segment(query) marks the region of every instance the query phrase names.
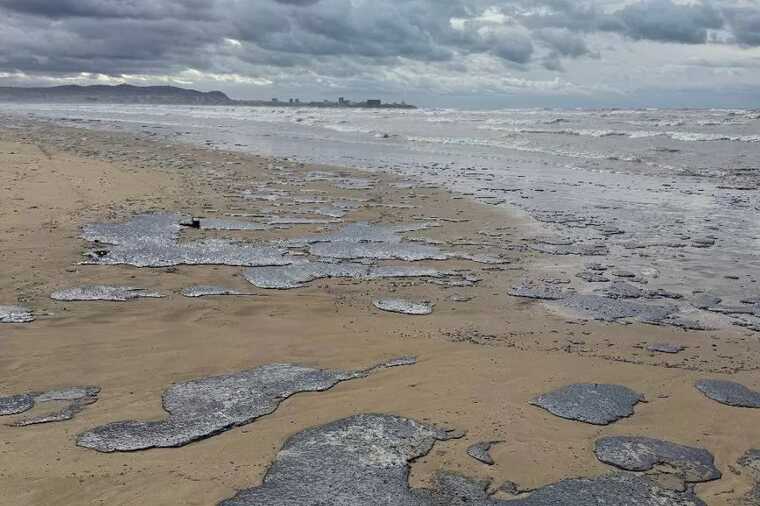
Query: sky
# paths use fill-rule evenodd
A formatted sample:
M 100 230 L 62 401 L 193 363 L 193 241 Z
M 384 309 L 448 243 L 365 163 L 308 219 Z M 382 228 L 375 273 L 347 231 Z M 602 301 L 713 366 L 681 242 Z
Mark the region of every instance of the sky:
M 760 0 L 198 0 L 0 0 L 0 86 L 48 86 L 64 84 L 163 84 L 223 91 L 234 98 L 261 99 L 298 97 L 302 99 L 377 98 L 434 107 L 701 107 L 760 107 Z

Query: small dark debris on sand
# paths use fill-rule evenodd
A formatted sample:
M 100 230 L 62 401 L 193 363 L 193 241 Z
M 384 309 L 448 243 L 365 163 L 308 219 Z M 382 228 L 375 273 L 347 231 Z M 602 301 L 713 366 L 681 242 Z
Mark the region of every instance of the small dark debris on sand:
M 666 441 L 645 437 L 605 437 L 596 441 L 594 451 L 598 459 L 605 463 L 627 471 L 641 472 L 654 470 L 657 466 L 666 466 L 668 474 L 674 474 L 680 479 L 688 483 L 699 483 L 715 480 L 721 477 L 720 471 L 715 467 L 713 455 L 705 449 L 686 446 Z
M 428 303 L 421 303 L 410 301 L 403 299 L 381 299 L 373 301 L 373 305 L 377 308 L 383 311 L 408 315 L 428 315 L 432 313 L 433 309 L 432 305 Z
M 28 323 L 34 321 L 35 319 L 32 313 L 32 310 L 24 306 L 14 305 L 0 305 L 0 323 Z
M 671 343 L 654 343 L 646 346 L 646 350 L 651 352 L 671 354 L 675 354 L 679 353 L 687 348 L 682 345 Z
M 739 459 L 737 463 L 741 466 L 749 469 L 755 472 L 760 473 L 760 449 L 750 449 Z
M 524 280 L 512 287 L 509 292 L 509 295 L 517 297 L 544 300 L 559 300 L 569 295 L 560 285 L 556 284 L 548 283 L 536 280 Z
M 361 414 L 302 431 L 287 440 L 267 472 L 261 485 L 240 492 L 232 498 L 222 501 L 219 506 L 312 506 L 318 504 L 412 506 L 480 505 L 485 506 L 545 506 L 607 504 L 619 506 L 704 506 L 689 487 L 682 492 L 662 488 L 649 478 L 630 473 L 619 473 L 590 478 L 565 480 L 536 490 L 526 497 L 508 500 L 495 499 L 489 491 L 490 481 L 472 479 L 456 473 L 444 471 L 437 473 L 433 488 L 410 488 L 408 481 L 410 463 L 430 452 L 436 442 L 452 439 L 451 433 L 413 420 L 389 415 Z M 521 492 L 514 486 L 514 492 Z
M 754 485 L 750 491 L 745 495 L 743 504 L 750 506 L 760 504 L 760 449 L 749 449 L 737 462 L 738 465 L 750 471 L 754 479 Z
M 736 407 L 755 408 L 760 408 L 760 392 L 754 391 L 741 384 L 735 382 L 724 380 L 714 380 L 707 379 L 700 380 L 695 384 L 696 388 L 709 398 L 723 404 Z
M 494 445 L 504 442 L 499 440 L 494 441 L 488 441 L 476 443 L 468 447 L 466 451 L 469 456 L 487 465 L 493 465 L 494 461 L 489 452 Z
M 251 423 L 260 417 L 274 412 L 282 401 L 299 392 L 316 392 L 328 390 L 341 382 L 365 377 L 375 370 L 388 366 L 392 367 L 414 363 L 410 357 L 404 357 L 363 370 L 349 371 L 316 369 L 292 364 L 270 364 L 232 374 L 203 378 L 173 385 L 163 394 L 163 406 L 169 415 L 166 419 L 158 421 L 124 421 L 111 423 L 80 434 L 77 439 L 77 445 L 102 452 L 131 451 L 159 447 L 178 447 L 226 431 L 233 427 Z
M 542 408 L 559 417 L 597 425 L 606 425 L 633 414 L 635 404 L 644 401 L 644 396 L 624 386 L 607 384 L 573 384 L 539 396 L 532 400 L 531 404 Z
M 162 294 L 140 288 L 125 286 L 91 285 L 85 285 L 83 286 L 59 290 L 51 294 L 51 299 L 59 301 L 107 301 L 124 302 L 130 300 L 141 298 L 162 298 Z
M 189 298 L 196 298 L 210 296 L 250 296 L 256 294 L 243 292 L 219 286 L 209 285 L 197 285 L 195 286 L 188 287 L 182 290 L 182 295 Z
M 612 298 L 598 295 L 586 294 L 576 294 L 558 301 L 560 306 L 596 320 L 611 322 L 630 318 L 649 323 L 662 323 L 671 315 L 678 311 L 678 307 L 672 304 L 649 304 L 628 299 Z
M 130 265 L 138 267 L 167 267 L 181 265 L 207 265 L 256 266 L 288 265 L 299 260 L 287 256 L 286 251 L 278 247 L 218 239 L 209 239 L 183 242 L 179 242 L 179 233 L 184 223 L 188 223 L 189 218 L 171 213 L 137 215 L 125 223 L 92 224 L 83 227 L 82 238 L 96 244 L 96 248 L 86 253 L 86 264 L 107 265 Z
M 55 401 L 69 402 L 69 404 L 60 410 L 46 414 L 17 420 L 8 425 L 15 426 L 23 426 L 69 420 L 87 406 L 96 402 L 101 388 L 94 386 L 79 386 L 40 392 L 34 392 L 14 395 L 7 397 L 0 397 L 0 416 L 14 415 L 24 413 L 39 404 Z

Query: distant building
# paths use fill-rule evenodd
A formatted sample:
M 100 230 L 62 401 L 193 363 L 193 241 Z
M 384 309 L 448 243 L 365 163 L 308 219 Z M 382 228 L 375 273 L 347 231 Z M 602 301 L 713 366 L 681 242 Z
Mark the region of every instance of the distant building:
M 274 103 L 278 103 L 279 101 L 279 99 L 277 98 L 273 98 L 272 101 Z
M 338 102 L 341 105 L 345 105 L 346 103 L 346 101 L 344 97 L 339 97 Z
M 368 99 L 366 103 L 367 106 L 370 107 L 379 107 L 382 105 L 382 101 L 378 99 Z

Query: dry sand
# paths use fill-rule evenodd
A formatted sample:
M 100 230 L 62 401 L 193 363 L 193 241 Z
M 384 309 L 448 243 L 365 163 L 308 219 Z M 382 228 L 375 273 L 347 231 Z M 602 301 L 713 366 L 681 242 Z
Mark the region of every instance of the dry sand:
M 698 332 L 639 324 L 626 325 L 589 322 L 551 313 L 542 304 L 509 297 L 506 292 L 531 262 L 539 262 L 551 275 L 562 276 L 561 266 L 549 258 L 528 252 L 520 238 L 529 222 L 434 188 L 398 189 L 390 176 L 374 174 L 377 183 L 372 190 L 341 190 L 321 181 L 303 187 L 332 196 L 369 198 L 371 203 L 415 205 L 413 209 L 370 207 L 349 214 L 343 221 L 411 222 L 415 217 L 454 219 L 417 235 L 437 239 L 484 239 L 478 231 L 498 232 L 509 263 L 504 271 L 462 261 L 422 262 L 427 265 L 473 269 L 484 281 L 471 288 L 447 288 L 419 281 L 317 281 L 300 290 L 284 291 L 251 290 L 261 296 L 187 299 L 177 292 L 193 284 L 218 284 L 251 291 L 236 267 L 186 267 L 151 269 L 77 265 L 86 244 L 78 236 L 82 224 L 125 219 L 137 212 L 165 210 L 210 216 L 218 210 L 254 213 L 268 204 L 234 198 L 240 190 L 270 179 L 275 162 L 302 172 L 316 169 L 299 164 L 157 142 L 139 137 L 27 123 L 23 129 L 0 129 L 0 304 L 25 303 L 36 310 L 38 321 L 23 325 L 0 325 L 0 395 L 91 383 L 102 387 L 99 401 L 69 421 L 22 428 L 0 426 L 0 504 L 209 505 L 259 483 L 285 438 L 301 430 L 359 412 L 395 414 L 454 427 L 468 433 L 463 439 L 437 444 L 429 455 L 413 464 L 411 483 L 424 485 L 439 468 L 533 488 L 568 477 L 593 476 L 610 471 L 591 452 L 595 438 L 606 435 L 644 435 L 707 448 L 714 454 L 724 479 L 696 487 L 707 504 L 731 505 L 751 487 L 750 477 L 732 472 L 732 466 L 747 449 L 760 446 L 760 411 L 726 407 L 706 399 L 692 384 L 703 377 L 731 378 L 760 390 L 758 335 L 742 331 Z M 257 422 L 181 448 L 106 455 L 74 445 L 79 432 L 116 420 L 162 418 L 161 394 L 171 383 L 278 362 L 356 369 L 401 355 L 417 355 L 418 365 L 381 371 L 371 377 L 344 383 L 327 392 L 298 394 Z M 604 428 L 563 420 L 527 404 L 533 396 L 571 382 L 619 383 L 645 394 L 649 402 L 636 407 L 636 415 Z M 124 303 L 54 302 L 48 297 L 53 290 L 90 283 L 125 284 L 160 290 L 167 298 Z M 387 295 L 435 302 L 433 315 L 414 317 L 379 312 L 371 301 Z M 318 225 L 300 225 L 284 231 L 211 233 L 213 237 L 290 238 L 323 229 Z M 485 439 L 506 440 L 491 451 L 497 465 L 488 468 L 465 456 L 466 446 Z M 650 354 L 642 349 L 642 342 L 684 343 L 690 348 L 677 355 Z M 470 302 L 451 302 L 454 294 L 472 297 Z

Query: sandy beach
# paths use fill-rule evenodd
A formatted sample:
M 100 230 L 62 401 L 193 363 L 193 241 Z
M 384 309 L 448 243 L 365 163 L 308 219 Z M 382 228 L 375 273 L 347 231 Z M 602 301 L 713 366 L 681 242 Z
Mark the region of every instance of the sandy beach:
M 510 213 L 438 187 L 379 172 L 365 172 L 191 146 L 133 134 L 63 127 L 20 119 L 14 127 L 0 128 L 0 304 L 31 307 L 36 320 L 21 324 L 0 324 L 0 397 L 87 384 L 100 386 L 99 398 L 69 420 L 21 427 L 5 425 L 18 417 L 0 418 L 0 504 L 210 505 L 260 484 L 285 441 L 301 431 L 357 414 L 372 413 L 395 415 L 463 431 L 461 438 L 438 442 L 431 451 L 411 464 L 410 487 L 432 487 L 433 474 L 444 469 L 491 483 L 492 490 L 511 480 L 526 492 L 569 478 L 592 478 L 616 470 L 594 457 L 594 441 L 605 436 L 645 436 L 709 450 L 723 478 L 695 485 L 695 493 L 709 505 L 752 504 L 753 473 L 736 465 L 737 460 L 760 441 L 760 410 L 723 405 L 708 398 L 693 386 L 701 379 L 725 379 L 760 391 L 760 343 L 757 332 L 737 327 L 700 331 L 638 322 L 603 322 L 573 314 L 543 302 L 507 295 L 531 271 L 564 286 L 573 260 L 532 251 L 525 239 L 536 226 L 527 216 Z M 181 240 L 227 239 L 248 244 L 290 240 L 292 257 L 306 256 L 292 242 L 364 221 L 378 226 L 424 225 L 401 232 L 408 243 L 457 253 L 440 260 L 380 260 L 376 265 L 429 267 L 450 273 L 441 277 L 316 279 L 290 291 L 256 287 L 244 278 L 245 265 L 178 265 L 142 268 L 128 265 L 81 265 L 94 246 L 80 237 L 86 224 L 127 222 L 136 215 L 160 211 L 207 219 L 267 222 L 263 230 L 181 229 Z M 414 357 L 417 364 L 383 369 L 320 392 L 301 392 L 282 402 L 271 414 L 181 447 L 105 453 L 76 445 L 80 433 L 119 420 L 157 420 L 163 418 L 162 393 L 173 384 L 278 363 L 298 364 L 320 369 L 360 370 L 397 357 Z M 633 414 L 607 426 L 562 419 L 530 403 L 536 396 L 570 384 L 621 384 L 645 396 Z M 86 285 L 124 285 L 156 291 L 165 297 L 120 302 L 51 300 L 54 291 Z M 381 311 L 372 303 L 385 297 L 432 303 L 432 315 L 412 316 Z M 247 295 L 188 298 L 181 290 L 198 285 L 220 285 Z M 487 466 L 466 455 L 470 444 L 500 439 L 491 452 L 495 465 Z M 684 346 L 675 354 L 648 351 L 655 342 Z M 339 214 L 313 211 L 336 202 L 351 202 Z M 50 411 L 50 406 L 37 406 L 22 416 Z M 511 497 L 500 491 L 494 497 L 505 501 Z

